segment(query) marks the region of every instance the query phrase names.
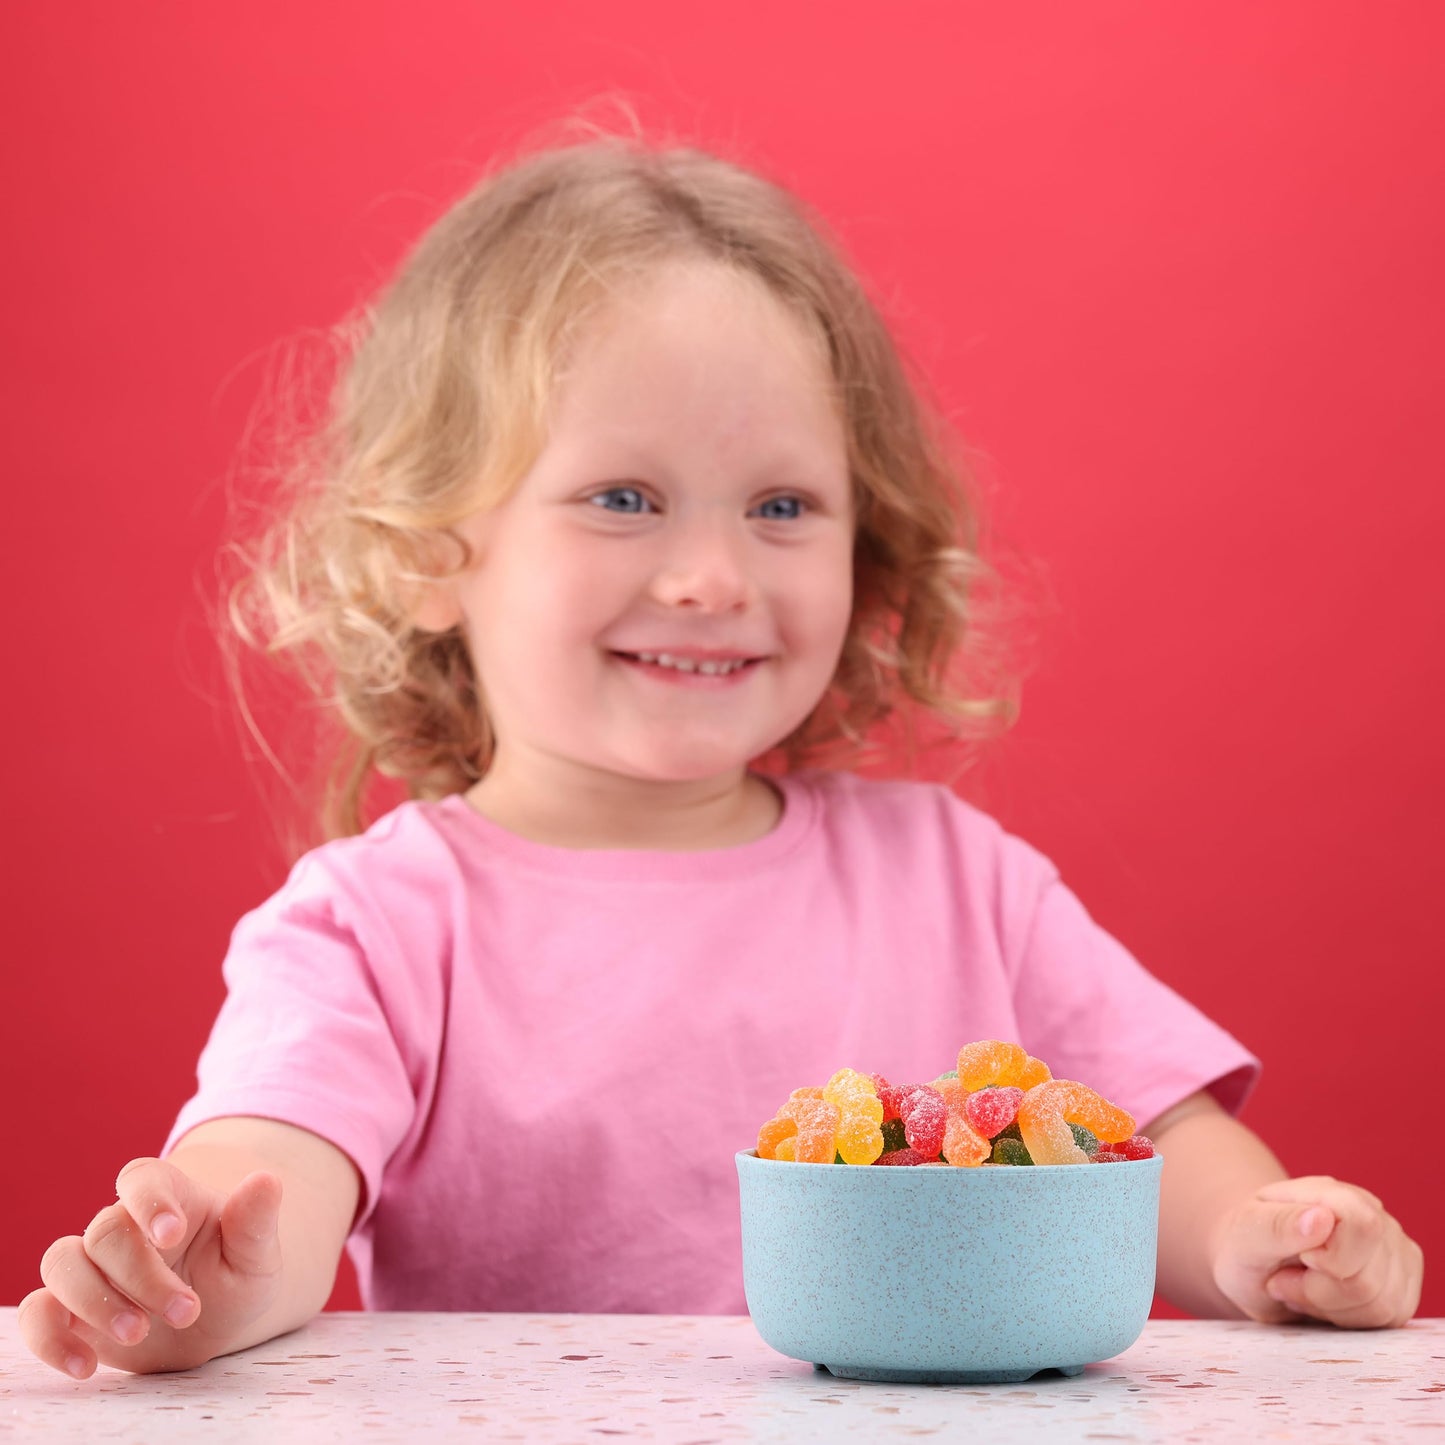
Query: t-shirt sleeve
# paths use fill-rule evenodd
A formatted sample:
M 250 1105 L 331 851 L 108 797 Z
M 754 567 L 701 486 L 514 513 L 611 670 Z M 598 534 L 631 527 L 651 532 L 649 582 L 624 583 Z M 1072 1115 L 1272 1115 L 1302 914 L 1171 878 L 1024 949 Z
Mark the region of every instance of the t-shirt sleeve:
M 1140 1129 L 1192 1093 L 1207 1088 L 1227 1111 L 1237 1115 L 1257 1080 L 1261 1062 L 1224 1029 L 1145 968 L 1122 943 L 1096 923 L 1050 862 L 1012 837 L 1008 844 L 1028 854 L 1036 877 L 1035 905 L 1012 963 L 1015 1008 L 1025 1046 L 1048 1064 L 1056 1077 L 1077 1079 L 1133 1114 Z
M 227 993 L 197 1067 L 197 1092 L 182 1108 L 161 1152 L 169 1153 L 188 1130 L 209 1119 L 240 1115 L 274 1119 L 302 1127 L 328 1140 L 351 1158 L 362 1176 L 363 1188 L 356 1223 L 366 1218 L 378 1197 L 385 1165 L 412 1124 L 417 1109 L 405 1062 L 389 1016 L 395 1005 L 384 994 L 373 953 L 384 941 L 367 935 L 363 920 L 322 869 L 302 859 L 281 891 L 237 923 L 223 967 Z

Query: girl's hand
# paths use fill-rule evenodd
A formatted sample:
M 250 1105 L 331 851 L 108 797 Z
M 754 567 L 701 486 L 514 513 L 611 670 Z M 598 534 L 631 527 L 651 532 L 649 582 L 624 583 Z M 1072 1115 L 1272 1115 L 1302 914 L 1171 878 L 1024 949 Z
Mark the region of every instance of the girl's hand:
M 1248 1317 L 1268 1323 L 1310 1316 L 1347 1328 L 1391 1327 L 1406 1324 L 1420 1304 L 1424 1254 L 1371 1192 L 1325 1175 L 1288 1179 L 1261 1187 L 1226 1216 L 1216 1237 L 1213 1270 L 1216 1286 Z
M 279 1289 L 281 1256 L 278 1229 L 282 1181 L 266 1170 L 249 1173 L 228 1196 L 198 1182 L 167 1161 L 141 1157 L 126 1164 L 117 1181 L 118 1202 L 98 1212 L 82 1236 L 63 1236 L 48 1248 L 39 1267 L 44 1286 L 21 1301 L 18 1316 L 23 1341 L 41 1360 L 81 1380 L 92 1374 L 100 1362 L 135 1372 L 189 1368 L 234 1348 L 243 1330 L 269 1308 Z

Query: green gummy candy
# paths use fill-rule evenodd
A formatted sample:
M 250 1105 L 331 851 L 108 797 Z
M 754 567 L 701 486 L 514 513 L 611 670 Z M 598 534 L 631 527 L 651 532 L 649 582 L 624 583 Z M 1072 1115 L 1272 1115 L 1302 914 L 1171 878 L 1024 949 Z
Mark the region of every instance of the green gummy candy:
M 1021 1140 L 1000 1135 L 994 1142 L 992 1154 L 992 1162 L 1005 1165 L 1032 1165 L 1033 1161 L 1026 1147 Z
M 835 1155 L 835 1159 L 833 1162 L 836 1164 L 845 1164 L 845 1161 L 839 1151 Z
M 1022 1142 L 1020 1129 L 1016 1121 L 1011 1123 L 996 1136 L 995 1139 L 1007 1139 Z
M 1097 1138 L 1086 1128 L 1080 1125 L 1071 1123 L 1070 1127 L 1076 1144 L 1083 1152 L 1091 1158 L 1096 1154 L 1100 1146 Z
M 957 1070 L 955 1069 L 938 1076 L 933 1082 L 936 1083 L 952 1079 L 957 1079 L 958 1075 Z
M 881 1125 L 884 1142 L 884 1152 L 892 1152 L 907 1146 L 905 1130 L 901 1119 L 886 1121 Z

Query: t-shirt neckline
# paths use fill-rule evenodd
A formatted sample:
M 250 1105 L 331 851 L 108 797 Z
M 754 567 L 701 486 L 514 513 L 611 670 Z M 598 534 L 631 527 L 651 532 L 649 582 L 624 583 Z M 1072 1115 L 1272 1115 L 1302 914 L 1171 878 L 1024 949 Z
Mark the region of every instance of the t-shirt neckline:
M 465 829 L 466 835 L 482 845 L 490 858 L 502 858 L 533 871 L 574 878 L 640 881 L 718 879 L 752 874 L 772 866 L 798 845 L 814 825 L 818 801 L 804 774 L 762 775 L 781 792 L 782 814 L 770 832 L 750 842 L 719 848 L 688 851 L 648 849 L 577 849 L 539 842 L 514 833 L 475 810 L 461 793 L 450 794 L 435 805 Z

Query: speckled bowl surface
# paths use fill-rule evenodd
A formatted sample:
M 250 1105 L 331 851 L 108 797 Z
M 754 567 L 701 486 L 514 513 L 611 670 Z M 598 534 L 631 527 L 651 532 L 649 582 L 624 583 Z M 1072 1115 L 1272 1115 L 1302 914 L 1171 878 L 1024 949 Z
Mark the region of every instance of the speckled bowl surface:
M 1144 1329 L 1154 1288 L 1161 1158 L 1100 1165 L 949 1168 L 824 1165 L 762 1160 L 751 1150 L 738 1153 L 745 1294 L 749 1310 L 762 1339 L 779 1352 L 853 1379 L 932 1383 L 1016 1382 L 1049 1367 L 1071 1375 L 1130 1346 Z

